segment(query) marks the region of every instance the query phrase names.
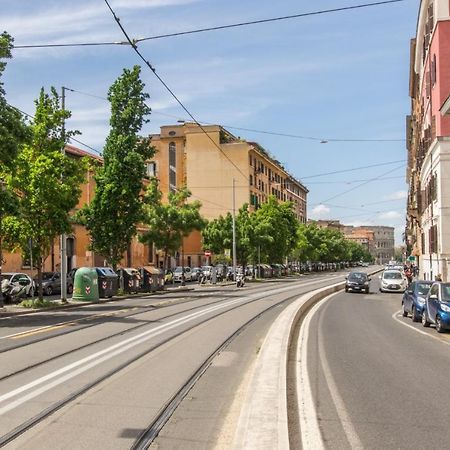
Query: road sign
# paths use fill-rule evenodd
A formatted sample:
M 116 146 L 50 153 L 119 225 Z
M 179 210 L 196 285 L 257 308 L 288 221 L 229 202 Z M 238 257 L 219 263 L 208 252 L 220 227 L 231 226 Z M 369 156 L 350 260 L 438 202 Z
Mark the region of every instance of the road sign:
M 210 257 L 211 255 L 211 251 L 209 250 L 205 250 L 204 252 L 204 256 L 206 257 Z

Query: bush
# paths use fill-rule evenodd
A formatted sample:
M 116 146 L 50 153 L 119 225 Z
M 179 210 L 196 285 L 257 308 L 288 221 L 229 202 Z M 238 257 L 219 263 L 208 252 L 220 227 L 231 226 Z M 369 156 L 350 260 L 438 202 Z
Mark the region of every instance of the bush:
M 34 303 L 32 299 L 27 299 L 22 301 L 19 305 L 20 306 L 26 308 L 49 308 L 58 306 L 58 303 L 54 302 L 55 301 L 43 300 L 36 299 L 35 298 Z

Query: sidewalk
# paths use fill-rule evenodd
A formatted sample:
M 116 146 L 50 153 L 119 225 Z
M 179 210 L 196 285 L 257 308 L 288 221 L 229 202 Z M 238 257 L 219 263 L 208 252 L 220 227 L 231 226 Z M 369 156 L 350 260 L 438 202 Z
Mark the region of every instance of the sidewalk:
M 62 303 L 60 299 L 44 297 L 44 301 L 48 301 L 54 303 L 55 306 L 38 308 L 27 308 L 23 307 L 18 304 L 5 304 L 0 310 L 0 318 L 14 316 L 36 313 L 46 311 L 51 311 L 69 309 L 82 306 L 96 304 L 100 304 L 113 301 L 118 301 L 131 298 L 146 297 L 150 297 L 156 295 L 160 295 L 178 292 L 184 292 L 194 290 L 194 286 L 174 286 L 172 287 L 166 287 L 164 290 L 158 291 L 137 293 L 133 294 L 127 294 L 119 296 L 114 296 L 110 298 L 100 298 L 98 302 L 73 300 L 70 298 L 67 299 L 67 303 Z

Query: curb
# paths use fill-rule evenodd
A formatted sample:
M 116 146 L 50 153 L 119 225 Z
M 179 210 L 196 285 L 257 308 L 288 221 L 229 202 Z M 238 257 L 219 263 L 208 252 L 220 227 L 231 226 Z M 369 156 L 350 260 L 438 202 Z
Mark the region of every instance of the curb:
M 312 306 L 324 297 L 343 289 L 345 281 L 327 287 L 318 289 L 312 292 L 301 295 L 280 314 L 270 328 L 262 345 L 256 361 L 238 421 L 232 448 L 236 450 L 264 450 L 289 449 L 289 441 L 287 407 L 287 380 L 288 350 L 292 344 L 293 332 L 301 316 Z M 373 275 L 382 270 L 377 270 L 368 274 Z
M 175 289 L 157 291 L 146 293 L 140 293 L 123 296 L 117 296 L 109 298 L 101 298 L 96 302 L 82 302 L 62 304 L 46 308 L 24 308 L 23 311 L 16 311 L 0 310 L 0 318 L 11 317 L 43 312 L 60 310 L 64 310 L 91 305 L 106 303 L 113 301 L 117 301 L 140 297 L 148 298 L 154 295 L 168 294 L 182 292 L 191 291 L 195 289 L 193 288 L 181 286 Z

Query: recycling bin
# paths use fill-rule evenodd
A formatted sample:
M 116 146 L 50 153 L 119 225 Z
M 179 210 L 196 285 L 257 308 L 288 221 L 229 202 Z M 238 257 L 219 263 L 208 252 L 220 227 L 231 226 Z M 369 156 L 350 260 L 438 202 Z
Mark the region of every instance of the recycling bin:
M 124 292 L 129 293 L 136 293 L 140 291 L 140 287 L 141 275 L 137 269 L 133 268 L 123 268 L 119 270 L 120 286 Z
M 110 298 L 118 293 L 118 276 L 111 267 L 96 267 L 95 269 L 97 273 L 98 277 L 98 289 L 100 298 Z
M 155 289 L 153 289 L 153 281 L 152 277 L 151 268 L 142 267 L 138 269 L 138 271 L 140 275 L 140 292 L 150 292 Z
M 73 300 L 86 301 L 97 302 L 99 299 L 99 294 L 98 277 L 97 272 L 94 268 L 82 267 L 75 272 L 74 286 L 72 298 Z

